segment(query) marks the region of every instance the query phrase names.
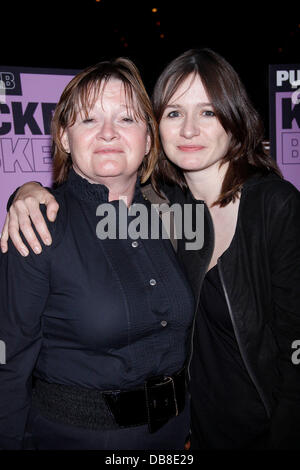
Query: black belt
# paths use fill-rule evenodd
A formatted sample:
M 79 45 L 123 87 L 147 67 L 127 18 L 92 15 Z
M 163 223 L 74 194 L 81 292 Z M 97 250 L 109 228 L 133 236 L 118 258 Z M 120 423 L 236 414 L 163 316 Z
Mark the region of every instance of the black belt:
M 163 376 L 153 377 L 146 381 L 143 388 L 126 391 L 109 391 L 101 392 L 97 390 L 46 382 L 36 378 L 33 394 L 33 403 L 43 415 L 50 419 L 67 424 L 93 429 L 117 429 L 121 427 L 128 427 L 148 424 L 149 430 L 152 433 L 159 429 L 173 417 L 178 415 L 184 408 L 185 404 L 186 384 L 186 368 L 170 376 Z

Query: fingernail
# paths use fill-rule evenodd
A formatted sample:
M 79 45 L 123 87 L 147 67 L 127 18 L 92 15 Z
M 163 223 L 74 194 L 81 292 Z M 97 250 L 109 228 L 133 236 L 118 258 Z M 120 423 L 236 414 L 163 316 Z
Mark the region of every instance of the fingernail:
M 34 251 L 36 254 L 40 254 L 41 252 L 41 248 L 37 246 L 34 247 Z
M 55 218 L 55 213 L 53 212 L 51 212 L 49 216 L 49 217 L 52 222 Z
M 51 242 L 52 242 L 50 238 L 46 238 L 45 240 L 45 244 L 49 246 L 50 244 L 51 246 Z
M 25 256 L 23 257 L 28 256 L 29 252 L 27 249 L 21 249 L 21 252 L 22 256 Z

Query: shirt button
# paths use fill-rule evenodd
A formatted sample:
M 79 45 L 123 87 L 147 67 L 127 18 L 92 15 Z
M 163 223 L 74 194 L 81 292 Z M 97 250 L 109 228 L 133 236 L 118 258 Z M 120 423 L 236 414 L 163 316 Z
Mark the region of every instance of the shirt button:
M 151 279 L 149 282 L 151 286 L 155 286 L 156 284 L 156 280 L 155 279 Z
M 131 245 L 132 245 L 133 249 L 134 248 L 138 247 L 138 242 L 137 241 L 133 241 Z
M 165 327 L 166 325 L 167 327 L 167 321 L 163 321 L 165 320 L 161 321 L 161 326 Z

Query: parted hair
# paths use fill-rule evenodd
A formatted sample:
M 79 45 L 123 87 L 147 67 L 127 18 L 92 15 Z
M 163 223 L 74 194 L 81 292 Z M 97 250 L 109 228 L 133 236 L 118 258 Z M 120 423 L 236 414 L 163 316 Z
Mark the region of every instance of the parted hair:
M 229 162 L 228 168 L 224 178 L 220 194 L 214 205 L 226 206 L 229 202 L 234 201 L 246 179 L 254 173 L 265 173 L 271 170 L 282 176 L 280 171 L 275 162 L 266 152 L 263 144 L 264 130 L 262 120 L 253 106 L 237 73 L 229 63 L 221 56 L 210 49 L 192 49 L 187 51 L 168 64 L 159 77 L 154 88 L 152 99 L 156 120 L 160 123 L 164 110 L 179 87 L 188 76 L 199 75 L 212 104 L 216 116 L 226 132 L 230 137 L 230 142 L 228 150 L 221 163 Z M 179 184 L 183 190 L 188 187 L 182 170 L 168 159 L 161 147 L 158 161 L 153 174 L 153 183 L 156 188 L 162 183 Z
M 112 78 L 120 80 L 123 84 L 127 103 L 132 106 L 136 117 L 141 119 L 146 123 L 148 132 L 151 140 L 151 145 L 149 153 L 145 156 L 139 170 L 142 184 L 150 177 L 157 161 L 159 144 L 158 129 L 151 103 L 138 70 L 134 63 L 129 59 L 120 57 L 109 61 L 103 61 L 96 64 L 85 69 L 76 75 L 68 84 L 65 88 L 55 109 L 51 124 L 51 130 L 53 142 L 53 163 L 54 183 L 59 184 L 65 181 L 72 165 L 71 155 L 66 152 L 62 144 L 62 136 L 64 131 L 75 123 L 78 112 L 84 113 L 87 117 L 90 108 L 94 105 L 101 89 L 102 93 L 106 83 Z M 135 95 L 136 101 L 133 100 Z

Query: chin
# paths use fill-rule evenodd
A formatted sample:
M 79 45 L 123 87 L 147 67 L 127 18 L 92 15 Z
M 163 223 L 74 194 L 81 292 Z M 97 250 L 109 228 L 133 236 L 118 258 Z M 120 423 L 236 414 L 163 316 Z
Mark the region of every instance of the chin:
M 183 170 L 186 171 L 195 171 L 203 169 L 203 165 L 199 165 L 199 160 L 191 159 L 186 159 L 183 161 L 179 161 L 177 165 Z
M 96 178 L 100 181 L 107 179 L 107 180 L 113 178 L 119 178 L 125 175 L 121 174 L 123 173 L 117 172 L 100 172 L 102 173 L 97 173 L 95 177 Z
M 114 162 L 108 163 L 104 165 L 99 165 L 99 166 L 95 168 L 95 174 L 102 177 L 108 177 L 117 176 L 121 175 L 124 171 L 124 168 L 120 167 L 119 163 Z

